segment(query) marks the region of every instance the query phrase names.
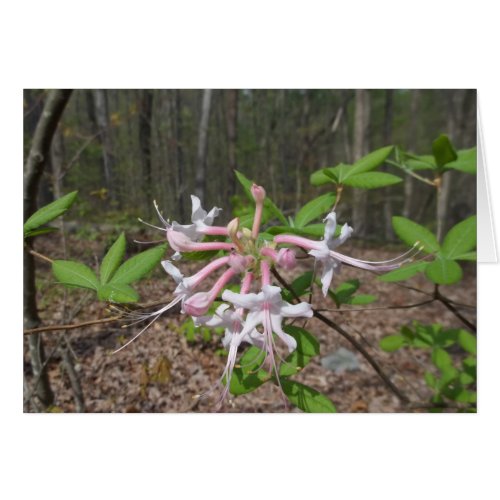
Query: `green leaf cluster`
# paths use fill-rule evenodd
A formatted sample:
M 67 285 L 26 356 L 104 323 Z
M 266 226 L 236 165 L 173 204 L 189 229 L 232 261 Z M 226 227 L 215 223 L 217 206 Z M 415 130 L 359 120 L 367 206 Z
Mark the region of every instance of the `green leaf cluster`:
M 94 271 L 83 263 L 66 260 L 55 260 L 52 264 L 52 271 L 57 281 L 65 286 L 89 289 L 95 291 L 99 300 L 120 303 L 138 302 L 139 294 L 129 285 L 147 275 L 161 261 L 166 249 L 166 244 L 160 245 L 140 253 L 122 263 L 125 252 L 126 242 L 123 232 L 109 249 L 102 261 L 100 268 L 99 279 Z
M 432 282 L 439 285 L 449 285 L 460 281 L 462 277 L 462 269 L 457 261 L 465 261 L 476 260 L 476 252 L 473 251 L 476 246 L 477 220 L 476 216 L 472 216 L 457 224 L 447 233 L 441 246 L 437 241 L 436 237 L 426 228 L 406 218 L 397 216 L 392 219 L 393 228 L 398 237 L 410 246 L 419 246 L 423 252 L 434 255 L 434 260 L 427 262 L 422 261 L 408 264 L 379 277 L 383 281 L 390 282 L 406 280 L 423 271 L 427 278 Z
M 401 328 L 399 334 L 389 335 L 380 340 L 379 347 L 386 352 L 393 352 L 403 347 L 430 349 L 432 362 L 435 368 L 434 372 L 426 371 L 424 375 L 425 383 L 434 391 L 431 399 L 432 403 L 442 403 L 449 400 L 459 403 L 476 403 L 476 365 L 477 346 L 476 337 L 466 330 L 462 329 L 444 329 L 441 324 L 424 325 L 418 322 L 414 321 L 411 327 L 405 326 Z M 451 348 L 462 351 L 461 361 L 459 365 L 454 362 L 447 349 Z
M 476 174 L 477 168 L 477 147 L 456 151 L 448 136 L 444 134 L 442 134 L 432 142 L 432 154 L 420 155 L 414 155 L 406 152 L 402 154 L 402 159 L 401 163 L 393 162 L 390 163 L 406 170 L 414 171 L 425 170 L 430 170 L 439 175 L 449 170 L 456 170 L 470 174 Z

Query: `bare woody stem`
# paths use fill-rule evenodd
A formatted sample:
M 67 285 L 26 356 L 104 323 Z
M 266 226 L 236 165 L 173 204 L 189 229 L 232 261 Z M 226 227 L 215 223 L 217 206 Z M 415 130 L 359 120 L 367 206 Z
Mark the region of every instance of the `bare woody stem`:
M 438 285 L 436 285 L 434 294 L 435 300 L 438 300 L 440 302 L 459 319 L 471 330 L 475 333 L 477 333 L 477 327 L 460 313 L 456 307 L 445 297 L 440 293 Z
M 385 373 L 377 362 L 355 338 L 345 330 L 334 322 L 316 310 L 313 309 L 313 315 L 325 324 L 336 331 L 350 343 L 367 361 L 373 368 L 388 388 L 405 404 L 409 403 L 409 398 L 399 390 Z M 283 287 L 287 289 L 291 293 L 295 300 L 300 302 L 300 298 L 284 279 L 280 275 L 274 267 L 272 270 L 273 274 Z

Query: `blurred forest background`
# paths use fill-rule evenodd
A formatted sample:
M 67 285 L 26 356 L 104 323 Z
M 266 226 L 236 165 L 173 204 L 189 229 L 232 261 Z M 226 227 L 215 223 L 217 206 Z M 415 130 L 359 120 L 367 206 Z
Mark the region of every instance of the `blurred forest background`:
M 136 223 L 136 217 L 152 217 L 153 199 L 157 200 L 165 216 L 188 223 L 191 209 L 190 194 L 196 193 L 208 208 L 215 205 L 223 208 L 228 221 L 230 209 L 244 202 L 233 172 L 235 168 L 265 187 L 275 203 L 287 214 L 292 214 L 308 200 L 329 189 L 310 186 L 309 175 L 317 169 L 354 161 L 370 151 L 391 143 L 416 154 L 430 154 L 432 142 L 440 133 L 448 133 L 456 149 L 472 148 L 476 142 L 476 91 L 472 90 L 140 90 L 77 90 L 73 92 L 54 138 L 49 165 L 42 178 L 38 207 L 67 191 L 79 189 L 78 220 L 114 224 Z M 407 175 L 404 190 L 396 186 L 369 192 L 369 206 L 365 194 L 351 189 L 340 208 L 340 220 L 350 222 L 355 229 L 355 237 L 379 240 L 393 240 L 391 215 L 401 214 L 421 223 L 431 223 L 435 218 L 435 195 L 424 185 Z M 475 211 L 475 180 L 469 176 L 448 176 L 444 190 L 448 208 L 445 229 Z M 43 107 L 46 90 L 24 90 L 24 134 L 26 155 Z

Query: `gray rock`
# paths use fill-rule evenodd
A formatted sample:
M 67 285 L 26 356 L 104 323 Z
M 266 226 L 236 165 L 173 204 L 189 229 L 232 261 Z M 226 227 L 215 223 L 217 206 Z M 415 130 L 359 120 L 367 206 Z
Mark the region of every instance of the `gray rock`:
M 321 363 L 323 367 L 336 373 L 340 374 L 346 371 L 356 371 L 360 369 L 359 361 L 356 355 L 352 352 L 342 347 L 336 351 L 325 356 L 321 358 Z

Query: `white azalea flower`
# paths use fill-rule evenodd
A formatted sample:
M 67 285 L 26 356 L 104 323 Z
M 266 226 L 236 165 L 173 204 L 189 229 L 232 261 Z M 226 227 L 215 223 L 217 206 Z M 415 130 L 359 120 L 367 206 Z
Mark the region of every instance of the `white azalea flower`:
M 323 296 L 326 296 L 334 275 L 339 273 L 341 262 L 331 255 L 331 251 L 345 242 L 351 236 L 353 229 L 347 223 L 343 225 L 339 237 L 335 239 L 336 220 L 336 216 L 335 212 L 330 212 L 324 220 L 325 224 L 324 238 L 318 243 L 318 247 L 307 252 L 322 264 L 322 274 L 321 279 Z
M 274 360 L 274 345 L 273 332 L 285 343 L 291 353 L 297 346 L 295 339 L 283 331 L 282 324 L 283 318 L 312 317 L 313 312 L 310 304 L 304 302 L 294 305 L 292 305 L 284 301 L 281 296 L 281 290 L 278 286 L 264 285 L 261 292 L 257 294 L 253 293 L 243 294 L 239 294 L 226 289 L 222 295 L 222 299 L 246 310 L 249 310 L 241 333 L 244 339 L 246 335 L 252 335 L 257 326 L 261 325 L 263 329 L 263 333 L 259 334 L 263 337 L 263 347 L 271 361 L 271 365 L 276 371 L 276 364 Z
M 207 233 L 206 228 L 212 226 L 215 218 L 219 214 L 222 209 L 215 207 L 211 209 L 208 213 L 201 207 L 200 199 L 196 195 L 191 195 L 192 207 L 192 214 L 191 218 L 192 224 L 186 225 L 182 225 L 174 221 L 171 226 L 174 231 L 180 232 L 186 235 L 193 241 L 200 241 Z

